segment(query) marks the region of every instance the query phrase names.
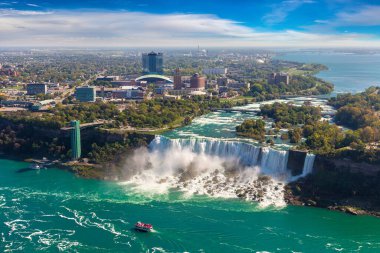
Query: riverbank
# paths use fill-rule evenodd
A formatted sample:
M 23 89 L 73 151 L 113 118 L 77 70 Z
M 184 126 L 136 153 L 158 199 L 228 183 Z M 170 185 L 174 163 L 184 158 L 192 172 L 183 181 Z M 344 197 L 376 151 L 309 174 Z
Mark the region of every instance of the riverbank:
M 380 218 L 380 205 L 374 205 L 373 202 L 378 200 L 374 198 L 352 197 L 342 198 L 337 194 L 331 192 L 324 194 L 320 194 L 313 192 L 312 185 L 316 185 L 315 184 L 313 176 L 308 179 L 299 180 L 296 182 L 286 185 L 284 197 L 285 197 L 285 201 L 288 205 L 299 206 L 306 206 L 325 209 L 342 212 L 352 215 L 368 215 Z

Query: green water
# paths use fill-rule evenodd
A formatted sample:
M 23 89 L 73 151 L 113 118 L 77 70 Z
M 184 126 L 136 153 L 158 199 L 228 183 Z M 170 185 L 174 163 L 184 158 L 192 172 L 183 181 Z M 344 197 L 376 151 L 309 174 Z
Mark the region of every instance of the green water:
M 0 159 L 0 251 L 9 252 L 128 252 L 380 252 L 380 219 L 369 217 L 356 217 L 337 212 L 305 207 L 287 207 L 279 210 L 258 208 L 255 204 L 236 200 L 213 199 L 204 197 L 186 198 L 179 193 L 174 192 L 164 195 L 140 195 L 122 184 L 92 180 L 80 179 L 68 172 L 55 169 L 36 171 L 21 171 L 29 164 Z M 139 220 L 153 223 L 156 231 L 150 234 L 138 233 L 132 230 L 133 224 Z

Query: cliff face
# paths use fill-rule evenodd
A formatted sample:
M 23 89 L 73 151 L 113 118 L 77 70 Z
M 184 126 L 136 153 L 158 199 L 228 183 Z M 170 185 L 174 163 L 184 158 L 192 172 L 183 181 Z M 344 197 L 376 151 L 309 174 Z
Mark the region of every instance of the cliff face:
M 305 178 L 302 178 L 295 182 L 290 183 L 286 187 L 285 196 L 287 203 L 295 205 L 306 205 L 325 208 L 342 211 L 352 214 L 367 214 L 380 216 L 380 169 L 378 165 L 361 164 L 357 164 L 352 161 L 347 159 L 343 160 L 335 160 L 327 157 L 317 156 L 314 165 L 313 173 Z
M 334 171 L 340 173 L 361 174 L 367 176 L 377 176 L 380 172 L 380 165 L 376 164 L 372 164 L 361 162 L 356 162 L 348 158 L 339 159 L 337 158 L 331 158 L 320 156 L 316 156 L 314 167 L 314 173 L 321 173 L 324 171 Z
M 325 171 L 336 171 L 337 167 L 335 165 L 332 161 L 332 160 L 328 158 L 323 156 L 317 155 L 315 159 L 313 170 L 313 174 L 322 173 Z
M 302 174 L 306 156 L 307 154 L 308 153 L 304 151 L 290 150 L 289 151 L 288 162 L 287 167 L 291 172 L 292 176 L 296 176 Z

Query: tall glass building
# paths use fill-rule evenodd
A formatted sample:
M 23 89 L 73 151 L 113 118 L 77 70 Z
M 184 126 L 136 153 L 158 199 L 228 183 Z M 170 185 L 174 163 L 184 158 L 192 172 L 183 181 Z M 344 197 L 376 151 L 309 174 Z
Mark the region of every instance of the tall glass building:
M 143 71 L 144 74 L 163 74 L 163 55 L 162 53 L 158 53 L 153 52 L 146 54 L 146 53 L 142 55 L 142 59 Z
M 71 128 L 72 126 L 71 133 L 71 146 L 72 156 L 72 160 L 78 160 L 81 156 L 81 142 L 80 125 L 80 121 L 79 121 L 74 120 L 70 122 Z
M 81 102 L 95 102 L 96 100 L 96 88 L 93 86 L 80 86 L 82 87 L 77 87 L 76 90 L 75 95 L 77 100 Z

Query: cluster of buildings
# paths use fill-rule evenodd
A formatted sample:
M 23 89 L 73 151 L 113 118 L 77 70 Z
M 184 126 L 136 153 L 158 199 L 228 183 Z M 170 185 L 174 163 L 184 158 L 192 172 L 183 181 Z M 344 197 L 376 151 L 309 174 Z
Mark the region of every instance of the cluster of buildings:
M 21 65 L 16 66 L 12 65 L 4 65 L 0 64 L 0 75 L 8 76 L 12 77 L 16 77 L 20 75 L 19 69 L 23 68 L 23 66 Z
M 219 76 L 215 79 L 209 80 L 204 76 L 197 73 L 189 77 L 181 77 L 179 68 L 176 70 L 174 76 L 174 86 L 173 90 L 169 91 L 169 94 L 178 95 L 203 95 L 207 94 L 206 89 L 211 90 L 219 96 L 222 97 L 228 97 L 237 95 L 242 92 L 243 88 L 245 90 L 250 88 L 250 83 L 245 82 L 241 82 L 231 79 L 226 76 L 227 72 L 227 68 L 215 68 L 211 69 L 204 69 L 202 74 L 213 75 Z
M 198 95 L 202 95 L 206 94 L 205 90 L 207 83 L 206 77 L 196 73 L 189 77 L 182 77 L 179 69 L 176 70 L 172 79 L 163 75 L 163 54 L 161 53 L 149 52 L 151 53 L 142 54 L 142 68 L 143 76 L 137 78 L 132 80 L 123 80 L 118 76 L 101 76 L 96 79 L 96 81 L 108 82 L 111 85 L 103 86 L 82 86 L 76 88 L 75 96 L 77 101 L 84 102 L 93 102 L 98 99 L 107 100 L 122 100 L 127 99 L 138 100 L 146 98 L 148 94 L 148 84 L 153 84 L 153 94 L 161 96 L 169 96 L 174 95 L 178 96 L 195 94 Z M 210 72 L 225 73 L 225 70 L 214 69 Z
M 82 86 L 76 88 L 75 95 L 76 100 L 82 102 L 94 102 L 98 99 L 107 100 L 121 100 L 128 99 L 137 100 L 144 99 L 147 93 L 148 82 L 156 82 L 159 86 L 156 93 L 162 93 L 170 79 L 166 80 L 160 77 L 163 73 L 163 54 L 161 53 L 150 52 L 142 54 L 142 71 L 145 76 L 130 80 L 122 80 L 120 76 L 100 76 L 95 80 L 99 82 L 101 81 L 110 83 L 111 88 L 102 86 Z
M 169 78 L 163 75 L 164 71 L 163 66 L 164 59 L 162 53 L 151 52 L 142 54 L 142 70 L 143 76 L 138 77 L 131 80 L 124 80 L 119 76 L 99 76 L 96 80 L 100 86 L 85 86 L 76 88 L 76 100 L 83 102 L 93 102 L 97 99 L 108 100 L 120 100 L 129 99 L 138 100 L 150 97 L 148 84 L 152 84 L 153 89 L 152 92 L 154 96 L 173 97 L 200 95 L 208 95 L 207 89 L 214 90 L 213 94 L 218 94 L 222 97 L 229 97 L 232 92 L 237 95 L 243 89 L 249 89 L 249 83 L 240 82 L 227 78 L 228 69 L 224 67 L 206 68 L 202 70 L 202 74 L 196 73 L 190 76 L 183 76 L 179 68 L 175 70 L 173 76 Z M 100 82 L 107 82 L 107 85 L 102 86 Z M 212 80 L 207 80 L 207 77 L 213 77 Z
M 206 87 L 207 81 L 206 77 L 202 76 L 201 75 L 197 73 L 193 74 L 190 78 L 182 78 L 181 74 L 179 69 L 176 69 L 174 75 L 173 89 L 169 92 L 170 94 L 177 95 L 186 95 L 197 94 L 195 95 L 203 94 Z
M 164 76 L 164 57 L 163 53 L 150 52 L 141 55 L 142 69 L 141 73 L 137 73 L 127 76 L 118 76 L 114 75 L 110 76 L 98 76 L 93 84 L 80 86 L 75 88 L 74 99 L 79 102 L 94 102 L 98 100 L 109 101 L 141 100 L 156 97 L 173 98 L 178 99 L 183 96 L 206 95 L 210 95 L 222 97 L 231 97 L 244 93 L 244 91 L 250 88 L 250 84 L 239 80 L 243 79 L 240 72 L 234 73 L 239 68 L 234 68 L 228 69 L 222 65 L 224 61 L 216 61 L 209 65 L 214 67 L 203 68 L 199 73 L 183 74 L 178 67 L 171 76 Z M 59 98 L 59 94 L 69 95 L 71 90 L 66 90 L 76 84 L 70 82 L 65 86 L 53 83 L 29 83 L 27 84 L 18 82 L 13 78 L 2 78 L 5 89 L 3 93 L 8 100 L 0 101 L 0 107 L 8 107 L 3 109 L 44 110 L 58 103 L 63 101 L 64 97 Z M 0 75 L 14 76 L 18 76 L 23 67 L 21 64 L 17 66 L 0 64 Z M 289 83 L 289 76 L 283 73 L 273 73 L 269 78 L 269 82 L 274 84 Z M 207 51 L 198 49 L 197 57 L 207 57 Z M 15 87 L 11 89 L 12 81 Z M 37 96 L 47 94 L 52 96 Z M 40 101 L 42 99 L 53 98 L 52 99 Z
M 139 86 L 122 86 L 114 88 L 90 86 L 86 85 L 86 86 L 77 87 L 75 91 L 75 97 L 77 101 L 82 102 L 94 102 L 98 99 L 103 100 L 128 100 L 126 99 L 139 100 L 144 99 L 146 92 L 146 88 Z
M 62 93 L 65 89 L 65 87 L 61 87 L 58 83 L 30 83 L 25 85 L 25 90 L 23 90 L 7 88 L 4 92 L 7 95 L 11 97 L 14 96 L 23 96 L 25 95 L 30 96 L 43 95 L 57 93 Z
M 86 85 L 75 88 L 74 98 L 79 102 L 94 102 L 97 100 L 120 101 L 127 100 L 140 100 L 154 96 L 174 97 L 211 94 L 211 89 L 213 95 L 217 95 L 221 97 L 230 97 L 231 91 L 237 94 L 243 89 L 249 89 L 249 83 L 240 82 L 227 77 L 228 69 L 223 67 L 204 68 L 201 73 L 195 73 L 191 75 L 182 75 L 179 68 L 176 69 L 171 77 L 164 76 L 164 60 L 163 53 L 150 52 L 142 54 L 142 76 L 132 75 L 129 80 L 120 76 L 98 76 L 93 85 Z M 26 99 L 36 105 L 37 99 L 32 96 L 59 93 L 63 93 L 66 87 L 60 87 L 59 84 L 45 83 L 30 83 L 26 85 L 26 95 L 31 96 Z M 270 78 L 273 83 L 289 83 L 289 77 L 281 73 L 274 73 Z M 8 74 L 15 70 L 14 75 L 17 75 L 15 66 L 0 66 L 0 71 L 4 71 Z M 38 103 L 38 106 L 52 105 L 52 101 Z M 21 105 L 25 107 L 29 107 L 33 104 L 29 103 Z M 208 51 L 197 51 L 203 55 Z
M 27 109 L 34 111 L 38 111 L 45 110 L 51 107 L 51 106 L 55 106 L 56 102 L 54 99 L 50 99 L 39 101 L 33 96 L 40 95 L 45 95 L 54 90 L 59 89 L 59 84 L 34 83 L 30 83 L 26 85 L 26 91 L 20 92 L 16 94 L 16 99 L 6 100 L 0 101 L 0 107 L 7 107 L 11 111 Z M 24 95 L 31 96 L 21 99 L 17 98 Z

